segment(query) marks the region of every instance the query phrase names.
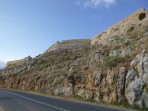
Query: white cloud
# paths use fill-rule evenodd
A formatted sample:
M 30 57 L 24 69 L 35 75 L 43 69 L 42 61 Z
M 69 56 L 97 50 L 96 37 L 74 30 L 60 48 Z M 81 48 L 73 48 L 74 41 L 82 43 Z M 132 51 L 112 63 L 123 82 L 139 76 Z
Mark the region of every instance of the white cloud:
M 80 5 L 86 7 L 90 7 L 94 8 L 101 7 L 103 6 L 108 7 L 115 4 L 116 2 L 116 0 L 78 0 L 77 3 L 77 5 Z

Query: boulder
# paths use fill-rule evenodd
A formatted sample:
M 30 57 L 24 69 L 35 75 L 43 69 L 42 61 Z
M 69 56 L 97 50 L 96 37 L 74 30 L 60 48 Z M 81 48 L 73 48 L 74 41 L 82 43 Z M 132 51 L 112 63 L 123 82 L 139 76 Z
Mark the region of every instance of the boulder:
M 138 103 L 139 104 L 138 105 L 142 107 L 141 105 L 143 104 L 140 104 L 138 102 L 142 100 L 142 96 L 144 84 L 143 80 L 140 79 L 142 78 L 138 78 L 136 79 L 130 83 L 129 84 L 126 88 L 125 91 L 125 96 L 128 101 L 130 105 L 132 105 L 136 103 Z
M 66 86 L 64 88 L 64 94 L 67 96 L 73 96 L 74 94 L 74 89 L 72 84 L 70 83 L 66 84 Z

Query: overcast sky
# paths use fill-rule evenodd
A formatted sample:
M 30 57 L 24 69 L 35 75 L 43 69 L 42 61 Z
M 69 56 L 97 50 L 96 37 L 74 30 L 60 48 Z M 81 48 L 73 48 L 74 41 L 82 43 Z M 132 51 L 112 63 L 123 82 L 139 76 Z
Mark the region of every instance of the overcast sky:
M 0 60 L 5 61 L 5 62 L 11 60 L 20 59 L 30 55 L 34 57 L 48 49 L 51 45 L 57 41 L 65 40 L 70 39 L 77 39 L 90 38 L 96 35 L 105 30 L 112 25 L 128 16 L 139 9 L 143 7 L 148 8 L 148 0 L 0 0 Z

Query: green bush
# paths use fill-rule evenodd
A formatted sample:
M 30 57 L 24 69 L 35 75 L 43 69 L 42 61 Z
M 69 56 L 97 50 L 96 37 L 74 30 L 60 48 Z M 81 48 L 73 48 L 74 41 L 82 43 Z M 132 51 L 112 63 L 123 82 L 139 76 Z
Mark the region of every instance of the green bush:
M 86 64 L 83 68 L 83 70 L 88 70 L 89 68 Z
M 134 29 L 133 25 L 132 27 L 129 27 L 131 28 L 127 31 L 130 32 L 134 30 Z
M 74 95 L 74 98 L 81 100 L 83 98 L 78 95 Z
M 96 101 L 92 98 L 90 98 L 85 101 L 92 102 L 94 103 Z
M 144 89 L 144 93 L 148 93 L 148 89 Z
M 124 61 L 126 60 L 122 57 L 116 56 L 108 56 L 106 57 L 105 58 L 105 66 L 108 67 L 116 67 L 118 63 L 126 62 Z
M 11 75 L 14 77 L 18 75 L 19 74 L 15 72 Z
M 110 67 L 115 67 L 117 63 L 114 61 L 115 57 L 113 56 L 109 56 L 105 57 L 104 61 L 105 59 L 105 66 Z
M 139 16 L 139 20 L 143 20 L 145 18 L 146 14 L 144 13 L 140 13 Z

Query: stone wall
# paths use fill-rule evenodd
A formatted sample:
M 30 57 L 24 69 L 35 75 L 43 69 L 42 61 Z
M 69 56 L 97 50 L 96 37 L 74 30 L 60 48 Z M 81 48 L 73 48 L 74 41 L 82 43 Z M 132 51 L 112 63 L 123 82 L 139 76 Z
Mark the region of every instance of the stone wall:
M 85 46 L 89 44 L 90 43 L 90 39 L 76 39 L 72 40 L 65 40 L 61 42 L 57 41 L 59 42 L 57 42 L 49 48 L 46 52 L 48 52 L 56 50 L 70 49 L 76 49 L 83 48 L 83 46 Z
M 66 44 L 70 45 L 68 44 L 84 44 L 90 41 L 90 39 L 75 39 L 71 40 L 64 40 L 60 43 L 67 45 Z
M 7 66 L 17 65 L 21 65 L 31 60 L 33 58 L 29 56 L 23 59 L 18 60 L 10 61 L 7 62 Z

